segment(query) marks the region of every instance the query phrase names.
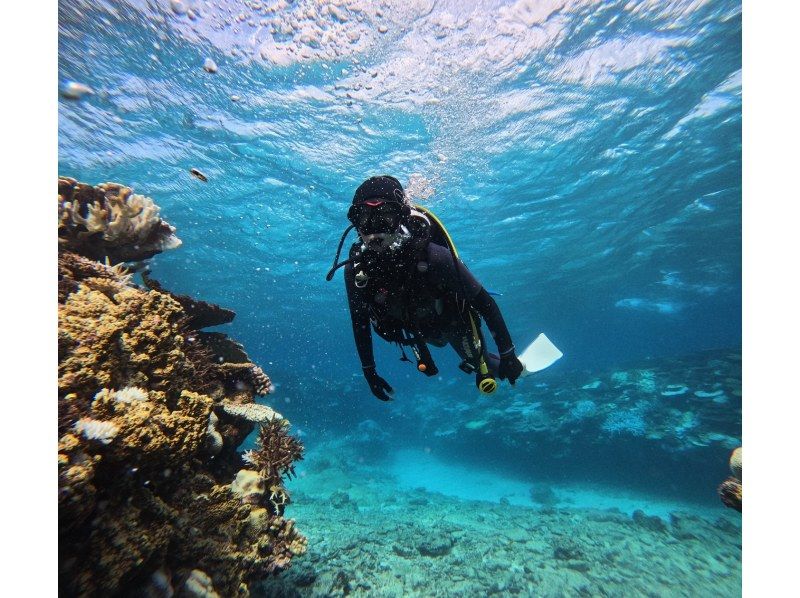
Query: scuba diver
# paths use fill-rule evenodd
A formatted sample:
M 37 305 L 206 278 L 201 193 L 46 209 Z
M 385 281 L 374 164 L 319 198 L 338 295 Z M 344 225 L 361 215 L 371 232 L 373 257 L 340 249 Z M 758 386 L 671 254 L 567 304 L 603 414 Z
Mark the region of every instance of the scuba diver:
M 330 281 L 338 267 L 345 267 L 344 275 L 354 337 L 364 376 L 373 395 L 382 401 L 389 401 L 393 389 L 377 372 L 374 360 L 371 329 L 384 339 L 400 346 L 403 361 L 409 361 L 403 347 L 410 347 L 416 359 L 418 370 L 430 377 L 439 373 L 428 348 L 428 344 L 439 347 L 450 344 L 462 360 L 459 368 L 468 373 L 475 373 L 477 387 L 484 393 L 493 393 L 497 386 L 496 377 L 513 384 L 524 371 L 497 303 L 461 261 L 444 226 L 430 210 L 409 201 L 400 182 L 394 177 L 383 175 L 367 179 L 356 190 L 347 216 L 351 223 L 341 238 L 333 265 L 326 278 Z M 348 261 L 338 262 L 344 240 L 354 227 L 360 239 L 351 246 Z M 498 355 L 488 354 L 481 330 L 481 317 L 485 320 L 497 346 Z

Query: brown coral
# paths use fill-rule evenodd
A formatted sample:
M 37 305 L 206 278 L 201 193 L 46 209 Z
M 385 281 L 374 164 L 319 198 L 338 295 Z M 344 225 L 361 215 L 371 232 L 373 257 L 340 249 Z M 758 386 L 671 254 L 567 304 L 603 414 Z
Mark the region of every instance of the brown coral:
M 181 305 L 188 316 L 187 327 L 193 330 L 198 330 L 207 327 L 220 325 L 232 322 L 236 315 L 234 311 L 185 295 L 178 295 L 165 290 L 158 281 L 150 277 L 147 272 L 142 272 L 142 278 L 147 288 L 167 294 Z
M 85 391 L 86 389 L 119 388 L 126 386 L 138 386 L 177 393 L 188 385 L 193 370 L 183 354 L 184 337 L 181 322 L 183 314 L 179 305 L 167 296 L 154 291 L 146 292 L 132 288 L 123 288 L 110 297 L 102 291 L 93 290 L 85 282 L 59 306 L 59 388 L 63 393 Z
M 91 410 L 93 418 L 114 424 L 119 431 L 104 452 L 107 459 L 130 461 L 137 457 L 145 462 L 155 461 L 176 464 L 196 456 L 205 443 L 209 418 L 213 402 L 209 397 L 189 391 L 182 391 L 174 408 L 169 409 L 165 392 L 151 391 L 147 400 L 138 400 L 127 402 L 118 400 L 114 394 L 104 388 L 94 399 Z
M 732 508 L 740 512 L 742 511 L 742 486 L 741 481 L 733 477 L 729 477 L 718 487 L 718 492 L 722 501 L 727 507 Z

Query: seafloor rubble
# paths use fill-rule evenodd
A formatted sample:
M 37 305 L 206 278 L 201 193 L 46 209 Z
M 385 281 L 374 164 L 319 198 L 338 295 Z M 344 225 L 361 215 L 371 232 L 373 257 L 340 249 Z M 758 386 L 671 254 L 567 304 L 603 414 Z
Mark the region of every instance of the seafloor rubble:
M 290 499 L 282 479 L 293 474 L 293 462 L 302 458 L 303 446 L 288 433 L 288 422 L 268 407 L 254 403 L 254 396 L 270 392 L 269 376 L 249 360 L 242 346 L 220 333 L 204 333 L 197 328 L 231 321 L 233 313 L 208 303 L 170 294 L 150 279 L 146 288 L 135 285 L 120 262 L 145 259 L 161 250 L 177 246 L 173 228 L 161 219 L 153 202 L 120 185 L 109 183 L 95 187 L 59 178 L 59 306 L 58 310 L 59 388 L 59 584 L 62 595 L 93 596 L 128 595 L 247 596 L 250 582 L 288 568 L 292 557 L 306 552 L 306 540 L 282 514 Z M 260 426 L 257 448 L 242 455 L 236 450 L 256 425 Z
M 674 508 L 653 515 L 654 504 L 642 499 L 632 513 L 613 508 L 591 509 L 563 501 L 542 507 L 454 498 L 419 488 L 400 487 L 385 466 L 358 464 L 358 451 L 341 438 L 318 447 L 303 463 L 298 479 L 291 486 L 298 499 L 295 516 L 308 522 L 309 551 L 288 573 L 253 586 L 253 594 L 269 598 L 362 596 L 405 597 L 507 596 L 561 597 L 566 596 L 721 596 L 741 594 L 741 517 L 726 508 L 695 509 L 691 504 L 674 502 Z

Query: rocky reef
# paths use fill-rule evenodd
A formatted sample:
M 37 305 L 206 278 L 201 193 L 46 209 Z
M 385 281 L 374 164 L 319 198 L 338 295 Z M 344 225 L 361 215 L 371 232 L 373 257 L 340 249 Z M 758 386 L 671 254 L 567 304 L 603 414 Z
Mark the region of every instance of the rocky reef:
M 270 378 L 248 358 L 242 346 L 220 333 L 204 333 L 198 328 L 230 321 L 234 314 L 217 306 L 170 293 L 150 279 L 139 287 L 122 264 L 130 260 L 141 260 L 180 243 L 151 200 L 115 183 L 92 186 L 59 177 L 58 338 L 59 372 L 59 587 L 62 595 L 89 596 L 136 595 L 247 596 L 252 582 L 288 568 L 293 557 L 305 553 L 306 540 L 283 515 L 290 498 L 282 479 L 293 474 L 293 462 L 302 458 L 303 446 L 289 434 L 289 423 L 269 408 L 255 403 L 255 396 L 270 392 Z M 244 456 L 236 449 L 258 425 L 258 446 Z M 242 480 L 249 482 L 249 491 L 242 492 Z

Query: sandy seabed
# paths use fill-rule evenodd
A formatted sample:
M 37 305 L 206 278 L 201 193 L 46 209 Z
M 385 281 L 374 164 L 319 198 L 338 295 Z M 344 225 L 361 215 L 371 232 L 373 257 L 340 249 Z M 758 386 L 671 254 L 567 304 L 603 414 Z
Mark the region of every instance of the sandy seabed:
M 424 482 L 448 476 L 444 464 L 415 455 L 416 460 L 396 459 L 392 468 L 357 466 L 346 473 L 334 464 L 311 456 L 291 487 L 294 501 L 287 511 L 308 536 L 308 554 L 295 560 L 290 570 L 253 588 L 254 596 L 507 596 L 732 596 L 741 594 L 741 517 L 720 505 L 719 510 L 625 495 L 621 490 L 604 496 L 601 489 L 556 488 L 557 502 L 546 507 L 521 496 L 513 481 L 508 481 L 509 496 L 497 496 L 497 483 L 487 472 L 475 472 L 473 476 L 450 469 L 453 491 L 443 495 L 443 488 Z M 403 475 L 415 462 L 425 474 L 419 487 L 410 487 Z M 479 500 L 482 485 L 488 492 L 485 500 Z M 475 489 L 471 498 L 463 489 L 471 486 Z

